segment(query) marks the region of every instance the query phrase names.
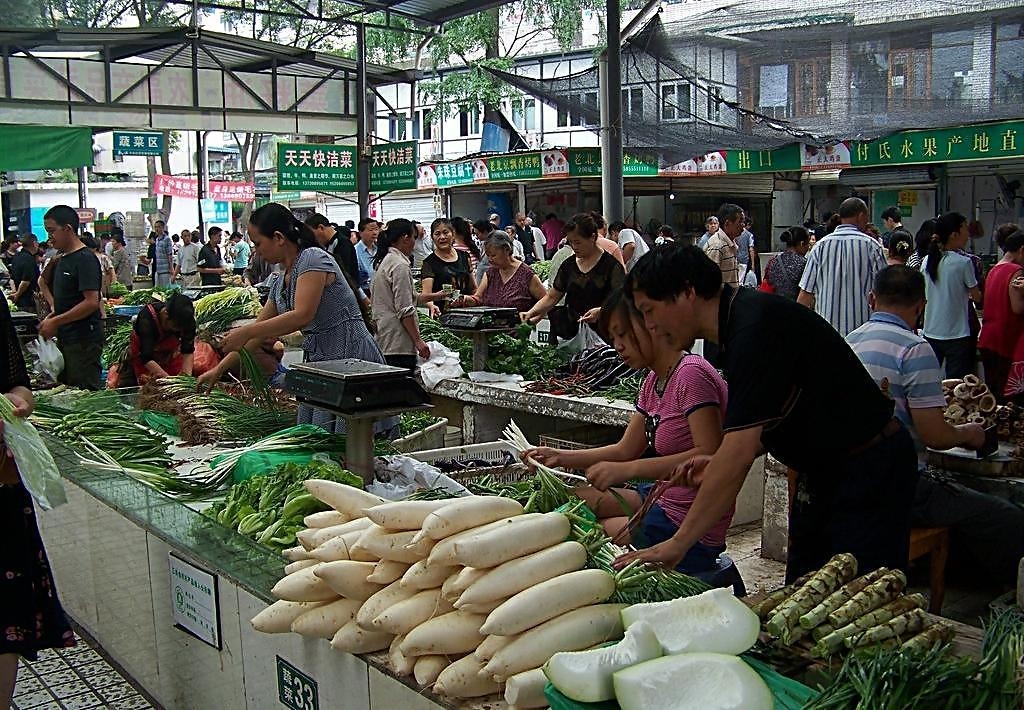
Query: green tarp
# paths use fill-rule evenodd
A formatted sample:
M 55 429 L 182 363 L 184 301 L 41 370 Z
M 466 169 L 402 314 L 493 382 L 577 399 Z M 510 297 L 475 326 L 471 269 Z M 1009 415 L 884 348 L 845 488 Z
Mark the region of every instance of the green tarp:
M 60 127 L 0 124 L 0 170 L 37 170 L 75 168 L 93 165 L 92 130 L 87 127 Z

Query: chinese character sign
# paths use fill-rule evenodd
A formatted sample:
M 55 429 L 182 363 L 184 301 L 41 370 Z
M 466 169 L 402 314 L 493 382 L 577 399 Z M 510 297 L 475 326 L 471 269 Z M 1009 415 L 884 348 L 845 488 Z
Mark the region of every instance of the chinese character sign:
M 114 131 L 113 136 L 113 152 L 115 156 L 161 156 L 164 152 L 164 134 L 154 132 L 130 132 Z
M 370 183 L 371 191 L 379 193 L 397 190 L 417 189 L 418 144 L 414 141 L 409 142 L 373 145 L 370 166 Z
M 1009 121 L 999 123 L 985 124 L 953 128 L 906 131 L 868 141 L 854 141 L 851 149 L 853 166 L 877 166 L 1024 157 L 1024 121 Z
M 623 173 L 624 177 L 633 176 L 657 176 L 659 173 L 659 160 L 656 154 L 625 151 L 623 158 Z
M 348 192 L 356 189 L 356 148 L 352 146 L 325 144 L 306 144 L 282 143 L 278 146 L 278 180 L 277 187 L 278 191 L 308 190 L 326 192 Z
M 488 158 L 487 165 L 490 180 L 529 180 L 538 179 L 543 176 L 541 155 L 537 153 L 525 153 L 523 154 L 512 154 Z
M 170 195 L 178 197 L 196 199 L 198 195 L 198 182 L 196 178 L 179 177 L 157 174 L 154 179 L 153 188 L 153 193 L 159 195 Z M 220 201 L 251 202 L 255 200 L 255 183 L 210 181 L 207 197 Z

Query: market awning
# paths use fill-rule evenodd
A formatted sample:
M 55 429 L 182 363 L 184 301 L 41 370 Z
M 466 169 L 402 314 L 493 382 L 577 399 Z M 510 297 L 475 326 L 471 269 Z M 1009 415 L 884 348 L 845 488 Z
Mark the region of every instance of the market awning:
M 92 130 L 84 127 L 62 127 L 0 124 L 0 170 L 37 170 L 75 168 L 93 165 Z

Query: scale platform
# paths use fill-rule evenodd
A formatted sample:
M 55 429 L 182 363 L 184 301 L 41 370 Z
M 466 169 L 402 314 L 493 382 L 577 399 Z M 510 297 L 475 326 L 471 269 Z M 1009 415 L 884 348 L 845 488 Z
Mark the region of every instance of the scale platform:
M 478 307 L 452 308 L 442 314 L 440 320 L 443 325 L 454 330 L 497 330 L 514 329 L 520 325 L 520 317 L 518 311 L 514 308 L 505 308 L 480 306 Z
M 341 414 L 357 416 L 393 410 L 402 411 L 421 407 L 429 402 L 428 396 L 409 370 L 356 359 L 336 360 L 296 364 L 289 369 L 285 377 L 285 388 L 300 401 Z

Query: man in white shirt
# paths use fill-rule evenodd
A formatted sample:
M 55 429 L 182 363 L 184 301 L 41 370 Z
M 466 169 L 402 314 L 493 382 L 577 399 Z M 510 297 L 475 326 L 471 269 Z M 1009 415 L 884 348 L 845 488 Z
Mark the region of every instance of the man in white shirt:
M 826 320 L 844 337 L 867 321 L 871 315 L 868 297 L 878 273 L 887 266 L 887 260 L 879 241 L 864 232 L 869 220 L 868 208 L 863 200 L 853 197 L 845 200 L 838 209 L 841 223 L 831 234 L 816 243 L 815 248 L 808 253 L 806 265 L 799 286 L 798 302 L 814 310 Z
M 200 249 L 200 245 L 192 241 L 192 233 L 186 229 L 181 233 L 182 243 L 178 251 L 178 257 L 175 263 L 176 272 L 172 280 L 176 280 L 180 276 L 185 288 L 198 288 L 201 284 L 198 262 Z
M 532 218 L 528 217 L 526 219 L 526 224 L 532 231 L 534 238 L 534 255 L 537 261 L 544 261 L 544 249 L 546 238 L 541 229 L 533 224 Z
M 609 238 L 617 243 L 622 253 L 627 274 L 642 256 L 646 254 L 650 248 L 638 232 L 625 226 L 624 222 L 618 221 L 609 225 Z
M 417 230 L 417 235 L 412 256 L 412 267 L 414 271 L 418 271 L 421 267 L 423 260 L 433 253 L 433 245 L 432 236 L 426 233 L 424 225 L 416 221 L 412 221 Z

